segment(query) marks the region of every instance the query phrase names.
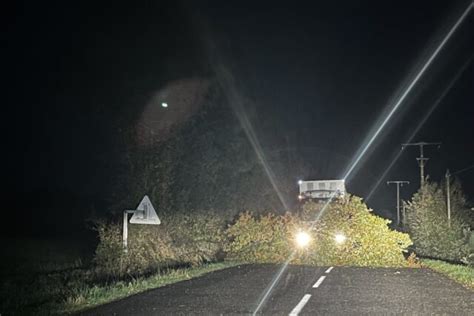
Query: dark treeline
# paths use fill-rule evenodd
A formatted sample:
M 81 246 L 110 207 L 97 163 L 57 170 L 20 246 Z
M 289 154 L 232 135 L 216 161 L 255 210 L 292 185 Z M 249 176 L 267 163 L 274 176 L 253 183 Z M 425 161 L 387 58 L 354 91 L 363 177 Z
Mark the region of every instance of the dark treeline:
M 261 211 L 270 210 L 282 212 L 296 207 L 297 183 L 298 175 L 317 174 L 327 165 L 328 158 L 325 153 L 317 148 L 301 148 L 305 156 L 298 155 L 296 146 L 262 146 L 264 161 L 259 159 L 255 149 L 251 144 L 223 90 L 216 84 L 212 84 L 206 99 L 200 110 L 187 121 L 173 129 L 172 137 L 143 146 L 132 145 L 122 153 L 119 171 L 113 181 L 115 183 L 109 205 L 113 213 L 137 203 L 143 194 L 148 193 L 160 212 L 191 212 L 197 210 L 217 210 L 233 216 L 238 212 L 246 210 Z M 278 144 L 278 136 L 267 132 L 275 129 L 277 125 L 273 117 L 266 117 L 265 122 L 267 135 L 261 138 L 265 144 Z M 259 112 L 250 110 L 246 114 L 253 126 L 259 126 Z M 271 182 L 273 181 L 281 193 L 280 198 Z M 265 173 L 264 162 L 270 170 L 270 174 Z M 136 137 L 129 137 L 131 143 L 136 142 Z

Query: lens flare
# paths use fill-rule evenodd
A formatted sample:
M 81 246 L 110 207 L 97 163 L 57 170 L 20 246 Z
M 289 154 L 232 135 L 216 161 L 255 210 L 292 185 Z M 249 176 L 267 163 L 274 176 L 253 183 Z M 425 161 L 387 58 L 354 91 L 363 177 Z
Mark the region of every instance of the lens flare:
M 410 143 L 417 134 L 421 128 L 425 123 L 444 98 L 448 93 L 459 78 L 472 61 L 474 54 L 461 68 L 457 73 L 448 86 L 444 89 L 442 93 L 433 104 L 429 110 L 428 110 L 423 118 L 419 123 L 415 129 L 410 135 L 404 143 Z M 367 196 L 365 201 L 369 201 L 373 195 L 377 190 L 380 184 L 386 176 L 396 162 L 399 158 L 404 150 L 404 148 L 402 148 L 393 159 L 383 173 L 379 178 Z
M 341 233 L 337 233 L 339 234 L 336 234 L 334 238 L 336 243 L 339 244 L 341 244 L 345 242 L 346 240 L 346 236 L 343 234 Z
M 228 100 L 235 114 L 259 161 L 266 175 L 281 203 L 285 211 L 290 210 L 284 196 L 278 186 L 276 177 L 271 169 L 254 129 L 247 115 L 245 108 L 243 99 L 236 88 L 235 79 L 228 69 L 223 66 L 215 68 L 220 80 L 219 81 L 226 94 Z
M 403 103 L 406 98 L 425 72 L 429 67 L 450 38 L 472 9 L 474 5 L 472 2 L 446 35 L 441 42 L 430 56 L 423 66 L 409 84 L 401 95 L 397 100 L 391 107 L 391 109 L 380 125 L 376 129 L 372 136 L 369 139 L 367 143 L 361 146 L 359 153 L 345 173 L 343 178 L 346 179 L 349 177 L 366 153 L 372 144 L 383 129 L 400 107 Z
M 311 240 L 311 238 L 309 234 L 303 231 L 301 231 L 296 234 L 295 239 L 296 243 L 299 248 L 304 248 L 308 246 Z
M 252 314 L 252 316 L 256 316 L 257 314 L 264 305 L 272 292 L 274 288 L 278 283 L 283 274 L 286 270 L 289 264 L 293 259 L 295 254 L 295 251 L 293 251 L 287 260 L 280 268 L 278 272 L 275 276 L 272 281 L 263 293 L 263 295 L 259 298 L 257 306 Z
M 471 3 L 440 43 L 436 49 L 431 55 L 424 65 L 411 82 L 397 101 L 392 107 L 388 114 L 382 122 L 376 129 L 374 134 L 370 138 L 367 144 L 363 145 L 356 156 L 356 157 L 345 173 L 343 179 L 347 180 L 366 153 L 372 144 L 389 121 L 401 105 L 415 85 L 419 80 L 452 35 L 468 14 L 472 9 L 474 5 L 473 3 Z M 287 260 L 264 293 L 252 315 L 257 314 L 263 306 L 283 274 L 295 253 L 293 252 L 288 261 Z M 327 207 L 334 197 L 332 195 L 317 216 L 315 223 L 325 211 Z M 275 191 L 279 192 L 276 188 L 274 184 Z

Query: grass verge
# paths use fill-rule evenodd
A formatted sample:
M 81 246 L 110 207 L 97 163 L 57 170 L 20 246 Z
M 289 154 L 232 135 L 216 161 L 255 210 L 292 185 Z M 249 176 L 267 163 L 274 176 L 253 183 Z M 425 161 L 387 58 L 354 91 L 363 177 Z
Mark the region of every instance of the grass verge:
M 171 270 L 160 274 L 156 274 L 148 277 L 137 278 L 130 282 L 125 282 L 121 281 L 103 286 L 99 286 L 95 285 L 91 287 L 77 288 L 73 294 L 67 297 L 63 305 L 59 306 L 55 313 L 69 313 L 81 311 L 87 309 L 133 295 L 147 290 L 198 277 L 207 273 L 235 266 L 239 264 L 235 262 L 222 262 L 220 263 L 214 263 L 196 267 Z
M 210 272 L 219 270 L 238 265 L 238 262 L 223 262 L 203 265 L 195 267 L 170 269 L 145 277 L 138 277 L 129 281 L 111 281 L 105 284 L 96 281 L 96 275 L 92 269 L 70 269 L 58 271 L 40 273 L 35 271 L 20 275 L 8 275 L 0 283 L 0 314 L 11 315 L 43 315 L 66 314 L 77 312 L 110 302 L 151 289 L 198 277 Z
M 422 261 L 422 265 L 432 269 L 447 276 L 452 279 L 473 290 L 474 290 L 474 268 L 472 267 L 460 265 L 452 264 L 442 261 L 438 260 L 434 260 L 424 259 Z

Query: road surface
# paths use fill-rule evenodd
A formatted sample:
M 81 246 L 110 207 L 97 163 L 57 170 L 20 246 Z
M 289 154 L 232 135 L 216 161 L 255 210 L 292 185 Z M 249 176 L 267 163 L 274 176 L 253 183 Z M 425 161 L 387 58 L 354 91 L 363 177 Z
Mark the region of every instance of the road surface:
M 289 266 L 285 271 L 258 314 L 269 315 L 334 315 L 429 314 L 474 315 L 474 292 L 437 273 L 427 269 L 360 268 L 352 267 L 321 267 Z M 281 267 L 277 265 L 243 265 L 207 274 L 199 278 L 181 282 L 139 294 L 86 311 L 81 315 L 248 315 L 254 312 L 267 288 Z

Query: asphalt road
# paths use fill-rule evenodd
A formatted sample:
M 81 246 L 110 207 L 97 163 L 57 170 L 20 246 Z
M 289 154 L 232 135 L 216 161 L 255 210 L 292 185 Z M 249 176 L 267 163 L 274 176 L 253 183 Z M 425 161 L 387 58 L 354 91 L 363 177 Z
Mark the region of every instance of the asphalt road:
M 422 315 L 431 314 L 474 315 L 474 292 L 437 273 L 427 269 L 358 268 L 348 267 L 320 267 L 289 266 L 285 271 L 259 312 L 264 315 L 364 315 L 399 314 Z M 87 311 L 81 315 L 248 315 L 254 312 L 267 288 L 279 270 L 280 266 L 274 265 L 243 265 L 238 267 L 217 271 L 195 279 L 181 282 L 139 294 Z

